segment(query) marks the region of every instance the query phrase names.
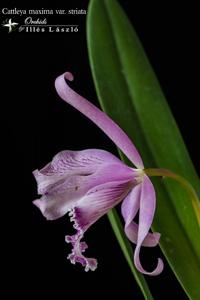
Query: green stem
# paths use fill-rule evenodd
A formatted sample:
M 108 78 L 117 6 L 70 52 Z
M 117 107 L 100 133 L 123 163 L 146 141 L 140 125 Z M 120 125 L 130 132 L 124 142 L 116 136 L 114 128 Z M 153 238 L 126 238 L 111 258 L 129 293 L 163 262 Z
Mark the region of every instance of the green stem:
M 157 176 L 168 177 L 173 179 L 180 183 L 186 190 L 191 198 L 193 207 L 196 214 L 197 220 L 200 227 L 200 202 L 197 194 L 193 187 L 186 179 L 179 175 L 172 172 L 172 171 L 165 169 L 159 169 L 149 168 L 144 170 L 145 174 L 149 176 Z

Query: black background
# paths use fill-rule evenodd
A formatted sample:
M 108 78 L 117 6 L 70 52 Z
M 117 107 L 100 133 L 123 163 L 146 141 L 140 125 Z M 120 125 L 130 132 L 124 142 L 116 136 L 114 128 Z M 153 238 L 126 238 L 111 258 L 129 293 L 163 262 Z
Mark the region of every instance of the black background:
M 31 172 L 35 169 L 43 167 L 58 152 L 65 149 L 76 150 L 90 148 L 105 149 L 116 153 L 115 147 L 103 133 L 79 113 L 59 99 L 54 89 L 54 79 L 66 70 L 71 71 L 76 77 L 71 86 L 78 92 L 97 104 L 97 100 L 91 75 L 87 54 L 85 30 L 85 15 L 64 18 L 48 17 L 49 22 L 61 24 L 75 23 L 79 25 L 79 33 L 8 33 L 6 28 L 1 28 L 2 39 L 1 64 L 2 83 L 1 92 L 1 115 L 3 132 L 1 147 L 4 152 L 2 156 L 2 174 L 6 182 L 2 187 L 2 258 L 3 274 L 7 295 L 13 292 L 17 296 L 29 299 L 31 296 L 60 299 L 78 297 L 89 299 L 121 296 L 139 300 L 143 298 L 119 248 L 106 217 L 98 221 L 86 234 L 86 240 L 89 245 L 88 254 L 97 258 L 99 263 L 98 269 L 94 272 L 85 273 L 79 265 L 73 266 L 65 259 L 70 250 L 70 246 L 64 242 L 64 236 L 68 233 L 72 233 L 73 229 L 66 216 L 56 221 L 48 223 L 31 201 L 37 197 L 36 184 Z M 165 2 L 147 5 L 147 1 L 140 1 L 140 6 L 127 0 L 120 2 L 133 23 L 156 73 L 185 140 L 194 163 L 197 168 L 199 147 L 197 143 L 199 122 L 198 117 L 198 83 L 195 77 L 197 54 L 197 30 L 195 14 L 195 7 L 181 4 L 178 8 Z M 160 276 L 147 279 L 155 299 L 169 298 L 178 299 L 187 299 L 165 261 L 165 270 Z M 55 8 L 87 8 L 88 1 L 76 1 L 57 3 Z M 152 265 L 160 253 L 159 249 L 154 249 L 143 258 L 147 267 Z M 13 2 L 3 7 L 27 9 L 29 5 L 17 4 Z M 49 4 L 38 5 L 31 3 L 30 7 L 34 9 L 45 8 L 54 8 Z M 15 22 L 22 22 L 23 17 L 11 16 Z M 1 22 L 6 18 L 1 13 Z

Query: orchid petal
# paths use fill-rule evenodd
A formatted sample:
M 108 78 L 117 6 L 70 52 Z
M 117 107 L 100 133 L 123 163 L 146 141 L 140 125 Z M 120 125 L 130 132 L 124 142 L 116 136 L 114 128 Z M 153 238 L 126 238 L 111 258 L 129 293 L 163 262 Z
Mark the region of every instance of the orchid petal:
M 66 214 L 70 210 L 80 198 L 84 196 L 91 187 L 95 184 L 94 180 L 89 180 L 82 176 L 72 176 L 62 179 L 64 180 L 57 181 L 48 188 L 48 192 L 44 194 L 41 198 L 34 201 L 33 202 L 41 211 L 44 216 L 49 220 L 54 220 L 59 218 Z
M 138 230 L 139 226 L 133 220 L 127 228 L 125 228 L 125 232 L 130 241 L 134 243 L 135 244 L 137 244 L 138 234 Z M 160 233 L 156 232 L 152 233 L 148 233 L 143 242 L 142 241 L 142 246 L 149 247 L 153 247 L 157 245 L 158 245 L 160 238 Z
M 136 266 L 139 271 L 145 274 L 150 275 L 157 275 L 161 273 L 163 269 L 163 263 L 161 259 L 159 257 L 157 266 L 153 272 L 148 272 L 144 270 L 141 264 L 139 255 L 140 253 L 140 249 L 148 233 L 152 223 L 155 211 L 156 200 L 154 187 L 153 186 L 149 178 L 145 175 L 144 176 L 142 186 L 140 201 L 139 221 L 139 225 L 138 234 L 137 244 L 134 255 L 134 261 Z
M 73 76 L 70 72 L 66 72 L 57 78 L 55 82 L 55 87 L 57 92 L 62 99 L 74 107 L 91 120 L 114 142 L 136 167 L 143 168 L 143 163 L 141 158 L 137 150 L 130 139 L 122 129 L 111 119 L 103 112 L 87 100 L 78 94 L 74 91 L 66 84 L 65 79 L 71 81 L 73 80 Z
M 140 203 L 140 198 L 141 194 L 142 184 L 135 186 L 127 196 L 122 203 L 122 207 L 121 209 L 123 217 L 125 221 L 125 232 L 130 241 L 136 244 L 137 244 L 138 234 L 138 226 L 133 220 L 135 217 L 139 209 Z M 142 244 L 142 246 L 152 247 L 157 245 L 159 241 L 160 235 L 159 233 L 148 233 Z
M 112 154 L 108 152 L 103 150 L 93 149 L 86 149 L 88 150 L 76 151 L 70 151 L 68 150 L 59 152 L 53 159 L 51 163 L 48 164 L 43 168 L 40 171 L 36 170 L 33 173 L 36 179 L 38 186 L 38 194 L 43 194 L 48 192 L 49 188 L 57 182 L 61 180 L 67 176 L 74 175 L 83 175 L 85 176 L 91 174 L 97 170 L 97 169 L 103 165 L 113 163 L 118 163 L 123 165 L 125 164 Z
M 117 163 L 121 164 L 125 164 L 118 158 L 109 152 L 104 150 L 94 149 L 86 149 L 88 150 L 76 151 L 71 151 L 67 150 L 59 152 L 54 158 L 52 162 L 52 166 L 56 172 L 65 172 L 67 171 L 70 174 L 85 174 L 94 172 L 98 167 L 104 164 Z
M 135 186 L 127 196 L 122 203 L 121 209 L 122 215 L 126 223 L 126 225 L 129 225 L 136 215 L 139 209 L 140 200 L 141 190 L 142 185 L 140 184 L 136 186 Z
M 80 262 L 85 268 L 86 272 L 90 269 L 95 270 L 97 265 L 97 261 L 93 258 L 88 258 L 83 255 L 83 253 L 87 247 L 85 243 L 81 241 L 86 230 L 101 217 L 122 200 L 126 195 L 131 187 L 131 183 L 126 181 L 118 181 L 116 182 L 108 182 L 95 187 L 93 189 L 89 190 L 87 194 L 77 203 L 76 207 L 72 209 L 70 213 L 71 219 L 74 223 L 74 227 L 77 231 L 76 235 L 70 236 L 66 236 L 66 242 L 70 242 L 73 246 L 72 253 L 68 257 L 72 263 Z
M 109 182 L 104 183 L 89 190 L 87 194 L 78 202 L 76 208 L 79 212 L 79 217 L 78 221 L 79 227 L 83 228 L 87 228 L 95 222 L 102 216 L 106 213 L 113 207 L 117 205 L 128 193 L 133 184 L 132 185 L 132 181 L 122 180 L 121 181 Z
M 61 217 L 65 214 L 77 204 L 87 193 L 91 189 L 101 184 L 113 181 L 119 181 L 124 180 L 127 182 L 131 182 L 132 185 L 136 185 L 137 181 L 138 171 L 128 167 L 122 163 L 108 163 L 100 165 L 94 172 L 90 174 L 74 175 L 68 176 L 68 169 L 64 175 L 58 180 L 55 176 L 55 182 L 52 181 L 48 188 L 42 197 L 38 199 L 33 202 L 41 211 L 44 216 L 49 220 L 53 220 Z M 51 176 L 54 178 L 54 175 Z

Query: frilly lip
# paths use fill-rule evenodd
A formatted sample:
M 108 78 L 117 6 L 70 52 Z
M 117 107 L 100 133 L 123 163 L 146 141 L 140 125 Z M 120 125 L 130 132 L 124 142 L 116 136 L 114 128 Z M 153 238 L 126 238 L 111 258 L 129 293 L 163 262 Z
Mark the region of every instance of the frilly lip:
M 102 216 L 107 212 L 120 201 L 123 199 L 128 192 L 130 188 L 130 183 L 125 181 L 120 182 L 114 182 L 103 184 L 92 189 L 85 196 L 80 202 L 78 202 L 76 207 L 75 207 L 69 212 L 70 220 L 74 223 L 73 226 L 76 230 L 76 234 L 71 236 L 66 236 L 66 242 L 71 243 L 73 247 L 72 252 L 68 257 L 73 265 L 77 262 L 82 264 L 85 268 L 86 271 L 91 270 L 95 270 L 97 266 L 97 259 L 85 257 L 83 254 L 87 248 L 87 244 L 81 241 L 87 229 L 93 224 Z
M 97 266 L 97 262 L 95 258 L 88 258 L 83 255 L 87 247 L 86 243 L 81 241 L 86 230 L 126 196 L 132 187 L 136 185 L 140 174 L 139 170 L 128 167 L 112 154 L 103 150 L 91 149 L 80 151 L 63 151 L 55 156 L 50 164 L 39 171 L 35 171 L 34 174 L 38 183 L 38 189 L 44 193 L 41 198 L 34 201 L 34 203 L 41 211 L 44 216 L 49 220 L 53 220 L 61 217 L 69 211 L 70 219 L 74 223 L 73 227 L 78 231 L 72 236 L 66 236 L 66 241 L 71 243 L 73 247 L 72 251 L 68 258 L 74 264 L 78 262 L 84 266 L 86 271 L 91 270 L 95 270 Z
M 79 226 L 78 219 L 77 210 L 78 209 L 74 208 L 69 212 L 70 220 L 70 221 L 74 223 L 73 226 L 76 230 L 77 231 L 75 235 L 71 236 L 66 235 L 65 240 L 67 243 L 71 243 L 73 247 L 72 252 L 68 255 L 67 259 L 68 258 L 72 264 L 79 263 L 83 266 L 84 266 L 86 272 L 90 270 L 93 271 L 97 268 L 97 260 L 94 258 L 89 258 L 84 256 L 83 254 L 88 247 L 86 243 L 81 241 L 84 235 L 84 230 Z

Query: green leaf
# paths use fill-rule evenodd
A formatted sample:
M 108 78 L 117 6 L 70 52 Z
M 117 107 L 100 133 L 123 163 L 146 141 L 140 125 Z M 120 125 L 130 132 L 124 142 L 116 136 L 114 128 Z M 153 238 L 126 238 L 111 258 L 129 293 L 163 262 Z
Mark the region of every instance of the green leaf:
M 200 196 L 200 183 L 178 128 L 166 101 L 156 77 L 133 28 L 126 16 L 116 1 L 112 0 L 91 0 L 88 13 L 87 26 L 87 34 L 89 55 L 92 72 L 98 97 L 102 107 L 127 133 L 139 150 L 147 168 L 155 167 L 168 169 L 188 179 Z M 186 191 L 178 184 L 169 179 L 162 180 L 153 178 L 157 194 L 157 207 L 155 219 L 153 225 L 153 230 L 161 232 L 162 236 L 160 243 L 161 248 L 170 265 L 185 291 L 191 299 L 199 299 L 200 291 L 200 233 L 193 207 Z

